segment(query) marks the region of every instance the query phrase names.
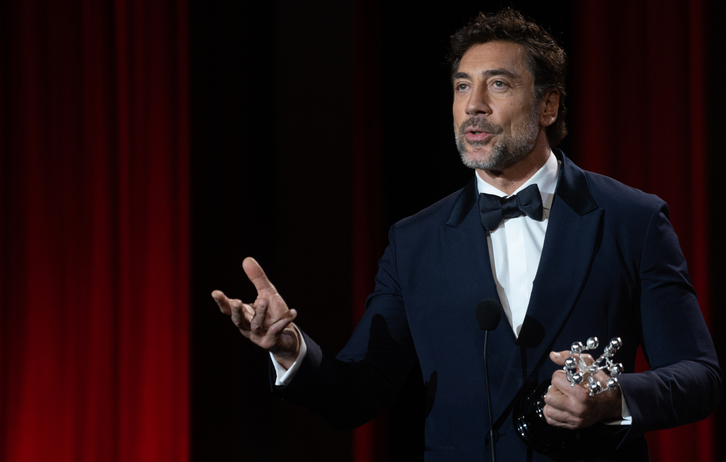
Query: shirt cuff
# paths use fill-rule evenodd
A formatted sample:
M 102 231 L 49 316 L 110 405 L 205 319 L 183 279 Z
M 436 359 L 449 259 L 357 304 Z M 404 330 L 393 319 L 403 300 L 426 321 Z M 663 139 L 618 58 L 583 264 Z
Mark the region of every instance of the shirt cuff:
M 269 353 L 274 368 L 276 372 L 275 386 L 280 387 L 287 386 L 292 380 L 300 366 L 301 363 L 307 352 L 307 347 L 304 338 L 296 326 L 292 326 L 297 330 L 301 344 L 299 353 L 295 361 L 289 369 L 286 369 L 276 361 L 273 354 Z
M 620 390 L 621 398 L 621 419 L 607 422 L 604 423 L 607 425 L 632 425 L 632 417 L 621 389 Z

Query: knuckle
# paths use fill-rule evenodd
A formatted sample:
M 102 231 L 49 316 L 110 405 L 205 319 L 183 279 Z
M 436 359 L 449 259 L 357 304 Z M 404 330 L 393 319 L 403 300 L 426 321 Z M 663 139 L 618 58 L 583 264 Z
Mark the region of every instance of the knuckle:
M 561 392 L 555 390 L 558 390 L 554 387 L 551 389 L 545 394 L 544 399 L 546 404 L 551 404 L 555 401 L 556 397 L 561 396 Z

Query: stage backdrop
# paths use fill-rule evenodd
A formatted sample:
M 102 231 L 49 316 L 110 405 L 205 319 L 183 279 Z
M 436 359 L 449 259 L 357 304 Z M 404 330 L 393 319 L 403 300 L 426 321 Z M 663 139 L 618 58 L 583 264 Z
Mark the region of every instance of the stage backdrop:
M 189 431 L 188 252 L 188 111 L 186 2 L 173 0 L 100 2 L 95 0 L 24 1 L 2 2 L 0 14 L 0 460 L 9 462 L 188 461 Z

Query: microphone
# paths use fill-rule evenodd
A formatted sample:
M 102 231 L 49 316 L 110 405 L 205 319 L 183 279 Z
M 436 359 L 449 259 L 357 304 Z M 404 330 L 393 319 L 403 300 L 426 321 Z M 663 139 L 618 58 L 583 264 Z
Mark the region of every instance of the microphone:
M 487 399 L 489 427 L 490 425 L 489 437 L 492 450 L 492 462 L 496 462 L 494 434 L 491 406 L 491 396 L 488 376 L 487 357 L 486 348 L 487 350 L 488 335 L 489 331 L 495 330 L 501 319 L 502 307 L 500 302 L 494 299 L 485 299 L 478 303 L 475 310 L 476 321 L 480 329 L 484 331 L 484 349 L 483 353 L 485 374 L 485 384 Z
M 486 299 L 479 302 L 475 310 L 476 320 L 480 330 L 487 331 L 495 330 L 501 318 L 502 310 L 502 306 L 497 300 L 491 299 Z

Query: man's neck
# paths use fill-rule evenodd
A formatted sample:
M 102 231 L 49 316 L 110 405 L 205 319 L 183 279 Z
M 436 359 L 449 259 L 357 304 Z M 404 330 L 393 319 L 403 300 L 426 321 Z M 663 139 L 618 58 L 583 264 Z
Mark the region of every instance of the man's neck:
M 548 143 L 542 146 L 538 143 L 529 155 L 516 164 L 501 171 L 489 171 L 477 169 L 477 174 L 487 183 L 508 195 L 512 194 L 538 171 L 542 168 L 547 161 L 551 152 Z

